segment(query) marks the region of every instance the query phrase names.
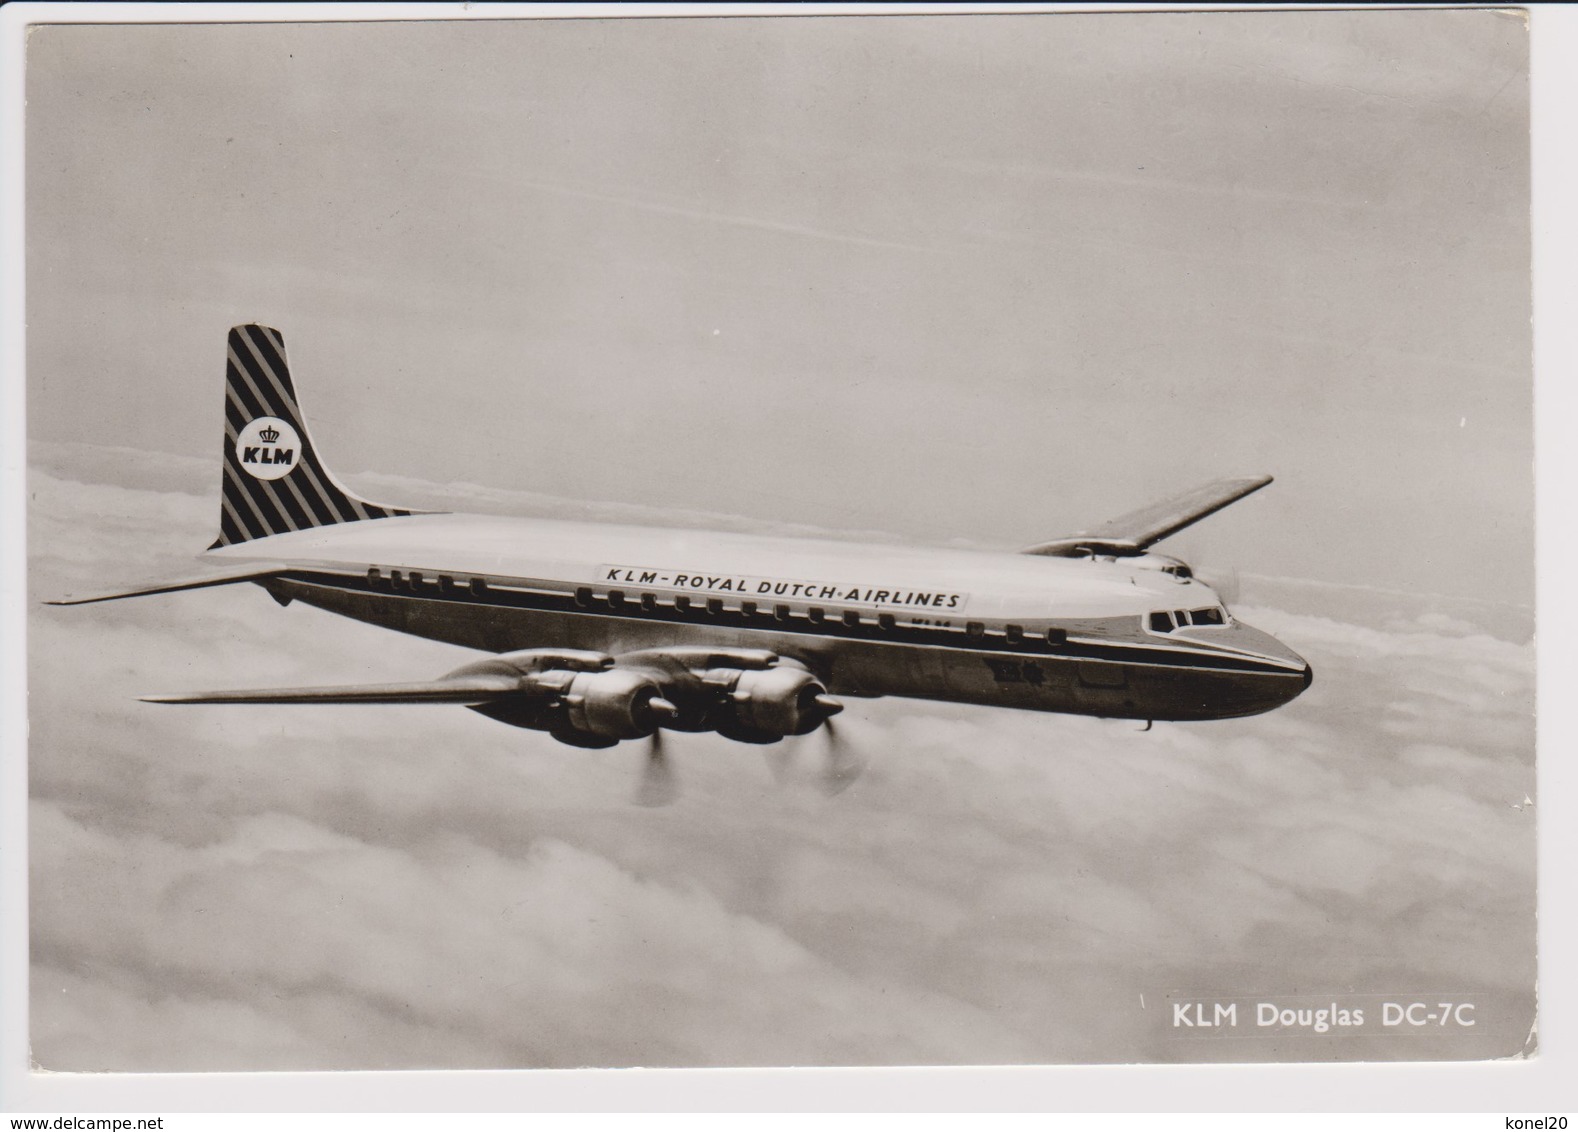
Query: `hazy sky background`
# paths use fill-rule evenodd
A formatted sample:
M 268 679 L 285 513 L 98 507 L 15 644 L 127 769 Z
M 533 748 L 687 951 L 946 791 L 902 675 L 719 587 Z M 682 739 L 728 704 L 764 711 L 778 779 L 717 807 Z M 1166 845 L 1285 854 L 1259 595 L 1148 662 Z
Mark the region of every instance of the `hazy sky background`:
M 338 468 L 795 522 L 1018 545 L 1077 529 L 1199 479 L 1270 471 L 1280 483 L 1191 536 L 1186 549 L 1260 573 L 1530 602 L 1532 583 L 1526 40 L 1516 15 L 1420 11 L 837 19 L 710 19 L 441 24 L 38 28 L 29 41 L 29 342 L 31 434 L 211 457 L 217 448 L 223 331 L 235 321 L 266 320 L 284 330 L 315 432 Z
M 1269 717 L 1138 733 L 1129 724 L 892 701 L 858 705 L 840 720 L 874 762 L 866 779 L 831 803 L 798 778 L 779 789 L 757 752 L 702 736 L 675 742 L 684 801 L 655 813 L 629 806 L 640 751 L 578 752 L 455 709 L 181 710 L 135 702 L 151 690 L 423 678 L 473 655 L 272 602 L 250 587 L 78 609 L 30 608 L 33 1052 L 49 1068 L 245 1068 L 1485 1057 L 1522 1049 L 1533 1011 L 1532 568 L 1525 34 L 1521 20 L 1482 12 L 645 21 L 453 25 L 44 28 L 28 44 L 30 589 L 41 598 L 182 568 L 216 525 L 224 330 L 253 318 L 282 328 L 315 437 L 337 471 L 390 501 L 668 522 L 701 512 L 750 529 L 826 528 L 1013 545 L 1058 535 L 1207 477 L 1267 470 L 1280 482 L 1178 541 L 1246 572 L 1243 614 L 1313 660 L 1316 686 Z M 1169 1039 L 1139 997 L 1226 986 L 1251 991 L 1474 993 L 1485 1006 L 1469 1040 L 1187 1044 Z

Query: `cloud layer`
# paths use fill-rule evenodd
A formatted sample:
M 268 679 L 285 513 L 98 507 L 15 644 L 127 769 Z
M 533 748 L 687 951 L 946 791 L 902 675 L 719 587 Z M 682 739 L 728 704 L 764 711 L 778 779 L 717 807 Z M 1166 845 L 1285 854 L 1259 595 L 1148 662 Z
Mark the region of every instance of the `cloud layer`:
M 130 1070 L 948 1063 L 1500 1056 L 1522 1049 L 1532 1021 L 1534 972 L 1533 647 L 1485 632 L 1483 612 L 1410 609 L 1350 622 L 1342 589 L 1329 588 L 1325 616 L 1246 607 L 1237 611 L 1310 657 L 1318 680 L 1301 700 L 1268 717 L 1140 732 L 1124 723 L 896 701 L 859 703 L 839 722 L 872 763 L 855 787 L 829 801 L 811 787 L 823 740 L 808 736 L 781 785 L 759 752 L 704 736 L 673 740 L 683 800 L 658 812 L 630 806 L 641 749 L 583 752 L 449 708 L 174 708 L 136 703 L 137 694 L 190 688 L 417 678 L 446 671 L 469 653 L 272 602 L 256 588 L 240 587 L 73 609 L 34 606 L 31 619 L 32 1038 L 35 1061 L 52 1070 Z M 181 461 L 40 445 L 29 481 L 33 598 L 155 574 L 207 543 L 215 502 Z M 1157 1017 L 1168 992 L 1473 994 L 1480 1025 L 1458 1036 L 1180 1041 Z

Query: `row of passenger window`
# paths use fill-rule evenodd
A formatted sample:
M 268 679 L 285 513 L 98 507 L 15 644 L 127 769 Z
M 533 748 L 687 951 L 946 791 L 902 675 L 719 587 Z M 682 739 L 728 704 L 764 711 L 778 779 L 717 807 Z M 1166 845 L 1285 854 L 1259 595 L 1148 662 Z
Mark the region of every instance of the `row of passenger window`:
M 416 593 L 433 590 L 445 595 L 459 594 L 460 588 L 452 575 L 442 574 L 427 576 L 419 571 L 392 570 L 386 579 L 378 567 L 371 567 L 367 572 L 367 580 L 371 588 Z M 465 588 L 474 596 L 481 596 L 487 593 L 487 582 L 482 578 L 474 577 L 469 579 Z
M 1152 612 L 1149 616 L 1149 625 L 1152 632 L 1165 633 L 1189 626 L 1221 626 L 1226 623 L 1223 611 L 1216 607 L 1188 611 L 1182 610 Z
M 769 610 L 754 601 L 746 600 L 739 603 L 737 610 L 744 617 L 769 617 L 782 623 L 801 616 L 814 625 L 827 624 L 829 617 L 828 610 L 813 605 L 799 612 L 787 604 L 773 604 Z M 713 617 L 726 613 L 724 600 L 710 597 L 699 608 L 689 595 L 678 594 L 662 601 L 652 592 L 640 594 L 637 602 L 644 611 L 651 612 L 663 605 L 671 605 L 676 612 L 685 613 L 700 608 Z M 579 587 L 575 594 L 576 604 L 588 609 L 601 600 L 614 610 L 631 605 L 631 598 L 621 590 L 610 590 L 599 598 L 590 587 Z M 838 621 L 850 629 L 872 624 L 869 614 L 863 617 L 861 611 L 849 609 L 838 614 Z M 1009 623 L 1003 627 L 1002 633 L 1008 644 L 1020 644 L 1027 638 L 1023 625 Z M 984 622 L 970 621 L 965 626 L 966 636 L 975 639 L 985 638 L 988 631 Z M 886 612 L 876 614 L 875 623 L 879 629 L 890 631 L 897 627 L 895 615 Z M 1045 633 L 1048 644 L 1066 643 L 1067 631 L 1059 628 L 1049 628 Z
M 589 609 L 602 602 L 613 611 L 635 606 L 646 612 L 654 612 L 666 606 L 681 614 L 694 612 L 716 617 L 727 612 L 723 599 L 713 597 L 699 603 L 688 595 L 678 594 L 663 600 L 649 591 L 633 597 L 616 588 L 598 596 L 590 587 L 579 587 L 574 594 L 575 605 Z M 482 577 L 470 577 L 462 586 L 449 574 L 428 576 L 418 571 L 391 570 L 386 578 L 378 567 L 368 569 L 367 578 L 370 588 L 415 593 L 434 591 L 445 596 L 459 596 L 463 591 L 479 597 L 488 594 L 488 582 Z M 745 618 L 768 617 L 782 623 L 801 616 L 814 626 L 828 623 L 828 610 L 813 605 L 800 613 L 786 604 L 774 604 L 766 611 L 756 602 L 747 600 L 739 603 L 736 611 Z M 892 631 L 897 628 L 896 617 L 890 613 L 878 613 L 874 620 L 857 610 L 844 610 L 838 616 L 838 623 L 851 629 L 874 623 L 881 630 Z M 1025 627 L 1009 622 L 999 631 L 1007 645 L 1021 645 L 1028 639 Z M 990 634 L 984 622 L 970 621 L 965 624 L 965 636 L 972 640 L 982 640 Z M 1053 627 L 1044 631 L 1047 644 L 1060 645 L 1067 642 L 1067 630 Z

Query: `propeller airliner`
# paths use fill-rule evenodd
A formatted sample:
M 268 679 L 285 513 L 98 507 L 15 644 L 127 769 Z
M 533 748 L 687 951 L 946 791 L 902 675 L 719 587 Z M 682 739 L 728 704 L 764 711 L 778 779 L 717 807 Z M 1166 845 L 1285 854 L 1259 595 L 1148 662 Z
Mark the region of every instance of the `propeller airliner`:
M 511 726 L 540 730 L 569 745 L 599 749 L 637 738 L 652 741 L 653 781 L 667 780 L 658 738 L 662 731 L 708 732 L 759 745 L 828 728 L 846 698 L 891 696 L 1146 721 L 1214 720 L 1263 713 L 1291 701 L 1312 682 L 1310 665 L 1275 638 L 1240 622 L 1187 564 L 1150 546 L 1272 482 L 1270 476 L 1219 480 L 1083 532 L 1007 553 L 419 511 L 369 503 L 341 486 L 322 461 L 306 429 L 278 330 L 253 324 L 228 332 L 220 530 L 195 575 L 51 604 L 70 605 L 247 582 L 258 584 L 283 606 L 297 600 L 353 619 L 491 654 L 436 679 L 401 683 L 194 692 L 146 697 L 150 702 L 188 704 L 459 704 Z

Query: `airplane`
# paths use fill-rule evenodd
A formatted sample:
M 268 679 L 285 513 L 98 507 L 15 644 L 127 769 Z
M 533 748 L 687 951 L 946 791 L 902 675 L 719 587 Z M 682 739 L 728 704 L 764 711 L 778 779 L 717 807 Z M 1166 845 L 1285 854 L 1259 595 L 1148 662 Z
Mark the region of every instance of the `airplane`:
M 1240 622 L 1187 564 L 1151 546 L 1272 482 L 1270 475 L 1219 480 L 1084 531 L 1009 553 L 422 511 L 371 503 L 348 491 L 326 468 L 307 430 L 278 330 L 251 323 L 228 332 L 220 531 L 195 575 L 49 604 L 72 605 L 251 582 L 285 606 L 296 601 L 364 622 L 492 654 L 433 680 L 399 683 L 209 691 L 143 697 L 160 704 L 454 704 L 584 749 L 650 740 L 645 800 L 670 801 L 673 781 L 659 739 L 663 732 L 712 732 L 743 743 L 767 744 L 831 728 L 846 698 L 891 696 L 1153 722 L 1215 720 L 1265 713 L 1291 701 L 1312 683 L 1310 664 L 1274 637 Z M 835 747 L 830 784 L 845 785 L 856 769 Z

